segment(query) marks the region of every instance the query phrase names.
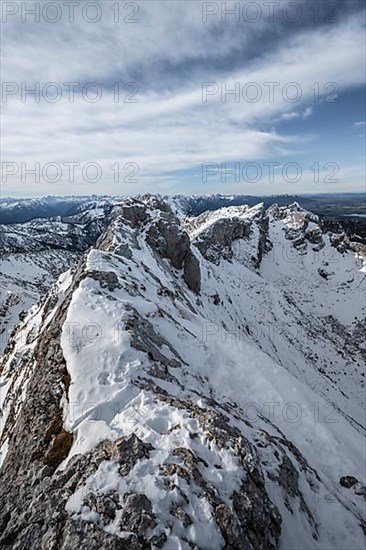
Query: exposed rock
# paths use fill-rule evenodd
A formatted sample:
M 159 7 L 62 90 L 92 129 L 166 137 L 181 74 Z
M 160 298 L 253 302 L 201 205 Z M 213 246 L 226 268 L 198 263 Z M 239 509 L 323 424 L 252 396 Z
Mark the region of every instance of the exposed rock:
M 258 222 L 259 227 L 260 231 L 260 235 L 258 241 L 258 250 L 257 257 L 255 263 L 255 268 L 259 268 L 263 257 L 266 252 L 270 249 L 271 245 L 268 239 L 269 219 L 268 215 L 264 215 Z
M 54 473 L 54 467 L 45 476 L 44 468 L 37 460 L 29 461 L 29 470 L 23 474 L 23 485 L 12 488 L 2 499 L 2 507 L 0 513 L 0 523 L 3 527 L 0 537 L 0 546 L 10 545 L 17 550 L 35 546 L 47 549 L 56 543 L 61 550 L 71 550 L 97 548 L 145 549 L 150 547 L 145 539 L 131 536 L 126 546 L 120 537 L 107 535 L 100 527 L 78 519 L 71 519 L 65 509 L 68 500 L 78 488 L 82 488 L 87 478 L 95 472 L 104 460 L 119 460 L 121 475 L 126 475 L 142 457 L 148 457 L 151 447 L 134 436 L 122 437 L 113 442 L 103 442 L 87 455 L 77 455 L 69 463 L 65 470 Z M 99 515 L 105 524 L 112 522 L 118 510 L 122 508 L 118 494 L 112 491 L 103 495 L 87 494 L 84 499 L 84 504 Z M 138 524 L 140 533 L 146 528 L 153 525 L 154 519 L 146 498 L 142 497 L 137 499 L 131 498 L 125 502 L 123 521 L 130 526 Z M 2 481 L 6 482 L 11 473 L 11 465 L 1 472 Z M 132 512 L 136 503 L 136 515 Z
M 146 534 L 147 529 L 153 529 L 156 525 L 155 515 L 153 514 L 150 500 L 143 494 L 130 494 L 126 496 L 121 517 L 121 531 L 129 531 L 136 534 L 140 537 Z
M 200 291 L 200 282 L 201 278 L 199 261 L 192 251 L 189 236 L 182 228 L 178 219 L 173 213 L 168 205 L 156 197 L 151 197 L 146 197 L 147 202 L 150 206 L 158 211 L 158 216 L 154 216 L 153 220 L 147 212 L 147 205 L 136 201 L 130 201 L 127 205 L 122 208 L 122 214 L 132 225 L 135 228 L 148 223 L 146 231 L 146 241 L 156 252 L 160 257 L 169 259 L 173 267 L 177 269 L 184 269 L 184 278 L 190 289 L 197 293 Z M 114 249 L 115 253 L 131 258 L 130 248 L 123 242 Z
M 63 430 L 56 435 L 52 443 L 51 447 L 46 453 L 44 458 L 45 464 L 55 468 L 67 457 L 71 448 L 73 441 L 73 434 L 67 432 Z
M 101 548 L 107 550 L 146 550 L 151 547 L 145 543 L 138 540 L 136 536 L 132 535 L 123 539 L 110 535 L 103 531 L 94 524 L 79 520 L 67 519 L 62 533 L 58 539 L 53 538 L 53 543 L 58 546 L 61 550 L 100 550 Z M 45 541 L 44 550 L 52 547 L 53 545 L 45 546 L 50 543 Z
M 325 268 L 319 267 L 318 270 L 319 275 L 324 279 L 327 281 L 331 274 L 324 269 Z
M 118 492 L 113 491 L 102 496 L 93 493 L 89 493 L 84 499 L 84 505 L 88 506 L 91 510 L 96 512 L 101 517 L 105 524 L 107 524 L 114 520 L 116 516 L 116 511 L 121 508 Z
M 188 514 L 179 506 L 172 506 L 171 510 L 170 508 L 170 513 L 174 516 L 180 520 L 184 528 L 185 528 L 189 527 L 192 523 L 192 521 Z
M 316 228 L 309 230 L 308 228 L 305 232 L 305 237 L 310 243 L 315 244 L 322 244 L 324 247 L 323 234 L 320 227 L 316 227 Z
M 114 253 L 118 255 L 122 256 L 128 259 L 131 259 L 132 257 L 132 251 L 126 243 L 119 245 L 114 249 Z
M 353 476 L 342 476 L 339 481 L 340 485 L 341 485 L 346 488 L 350 488 L 354 486 L 359 483 L 358 479 Z
M 87 272 L 87 276 L 99 282 L 101 287 L 101 288 L 105 288 L 112 292 L 116 289 L 121 288 L 121 285 L 119 284 L 117 275 L 113 272 L 104 272 L 93 270 Z
M 156 332 L 152 324 L 148 320 L 141 318 L 137 311 L 129 308 L 131 312 L 126 324 L 126 329 L 132 332 L 132 342 L 134 347 L 138 350 L 146 352 L 148 354 L 149 358 L 167 367 L 178 367 L 182 365 L 183 361 L 168 341 L 158 334 Z M 166 357 L 160 350 L 165 346 L 170 349 L 172 357 Z
M 214 223 L 202 234 L 194 241 L 194 243 L 200 251 L 203 256 L 209 261 L 218 264 L 223 259 L 229 260 L 233 257 L 232 242 L 238 239 L 248 238 L 250 235 L 250 223 L 246 220 L 238 218 L 230 218 L 228 219 L 221 219 Z
M 191 250 L 189 250 L 184 259 L 184 278 L 189 288 L 196 293 L 200 293 L 201 281 L 201 276 L 199 260 L 197 258 Z
M 168 258 L 176 269 L 182 269 L 184 260 L 190 248 L 190 242 L 187 233 L 183 231 L 173 215 L 163 215 L 149 227 L 146 239 L 149 245 L 158 252 L 159 255 L 164 258 Z
M 147 210 L 145 204 L 136 200 L 127 200 L 124 204 L 121 211 L 123 218 L 127 220 L 131 223 L 134 228 L 136 228 L 147 219 Z
M 148 457 L 150 452 L 153 448 L 152 445 L 144 443 L 136 436 L 133 434 L 127 438 L 121 438 L 111 445 L 111 454 L 114 459 L 118 461 L 121 466 L 119 470 L 120 474 L 123 476 L 127 475 L 137 460 Z
M 20 550 L 31 548 L 66 550 L 112 549 L 143 550 L 163 547 L 172 535 L 188 548 L 199 550 L 211 548 L 210 541 L 201 546 L 195 524 L 204 515 L 205 522 L 198 524 L 214 528 L 218 541 L 214 550 L 274 550 L 279 544 L 282 520 L 278 510 L 285 510 L 284 522 L 292 513 L 315 540 L 317 536 L 316 508 L 310 500 L 321 483 L 320 476 L 311 468 L 298 448 L 262 413 L 252 422 L 243 409 L 243 404 L 212 384 L 206 371 L 198 369 L 176 342 L 180 338 L 198 349 L 209 365 L 214 362 L 212 355 L 203 355 L 209 346 L 199 339 L 200 308 L 205 301 L 210 322 L 218 312 L 227 323 L 238 311 L 232 306 L 236 294 L 222 296 L 216 290 L 222 281 L 212 275 L 217 268 L 196 255 L 187 235 L 169 207 L 157 197 L 146 197 L 139 200 L 126 200 L 120 215 L 99 240 L 93 255 L 100 259 L 101 268 L 87 270 L 85 260 L 78 266 L 64 295 L 56 293 L 44 301 L 40 326 L 28 328 L 26 342 L 29 347 L 20 359 L 13 339 L 5 357 L 10 379 L 6 405 L 10 405 L 3 436 L 10 446 L 1 469 L 0 547 Z M 111 418 L 107 429 L 92 449 L 85 451 L 80 436 L 91 416 L 77 418 L 71 434 L 65 430 L 63 408 L 77 383 L 77 376 L 71 381 L 60 340 L 73 297 L 89 286 L 79 284 L 86 278 L 97 280 L 104 292 L 93 289 L 92 315 L 105 297 L 111 301 L 127 341 L 111 350 L 110 340 L 93 364 L 96 369 L 105 362 L 110 371 L 102 374 L 103 415 Z M 216 221 L 195 240 L 204 258 L 215 264 L 234 260 L 233 241 L 249 239 L 252 281 L 260 278 L 259 268 L 268 248 L 268 217 L 259 208 L 254 228 L 252 220 L 238 217 Z M 300 250 L 310 244 L 322 244 L 320 231 L 309 231 L 310 216 L 295 206 L 286 211 L 275 207 L 272 214 L 294 225 L 287 233 L 290 246 Z M 356 505 L 363 488 L 354 477 L 346 476 L 339 481 L 342 486 L 355 487 L 356 500 L 346 510 L 360 522 Z M 126 415 L 137 405 L 147 412 L 133 432 Z M 73 351 L 76 363 L 84 365 L 83 348 L 78 342 Z M 200 264 L 213 281 L 204 295 Z M 279 485 L 278 509 L 270 492 L 271 481 Z M 295 298 L 290 296 L 286 302 L 286 313 L 297 306 Z M 334 322 L 333 333 L 338 336 L 343 329 Z M 115 387 L 108 388 L 106 379 L 112 377 Z M 83 308 L 91 295 L 82 296 Z M 260 294 L 261 287 L 253 287 L 252 293 Z M 107 365 L 114 352 L 117 360 Z M 186 285 L 200 295 L 192 296 Z M 227 370 L 232 366 L 228 352 Z M 344 491 L 338 501 L 343 506 Z M 84 454 L 74 454 L 81 447 Z

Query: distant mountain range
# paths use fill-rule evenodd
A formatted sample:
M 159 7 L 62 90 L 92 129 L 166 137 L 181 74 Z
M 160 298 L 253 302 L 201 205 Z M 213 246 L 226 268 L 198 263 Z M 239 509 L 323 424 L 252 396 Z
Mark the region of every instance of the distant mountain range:
M 166 196 L 163 198 L 183 209 L 187 215 L 198 215 L 207 210 L 213 210 L 228 206 L 239 206 L 245 204 L 251 206 L 263 202 L 265 206 L 269 206 L 275 202 L 280 206 L 284 206 L 297 202 L 303 207 L 317 213 L 331 217 L 354 216 L 356 219 L 360 215 L 366 215 L 366 194 L 344 193 L 340 194 L 299 195 L 272 195 L 266 196 L 209 194 L 203 195 L 175 195 L 171 197 Z M 62 197 L 48 196 L 40 198 L 28 198 L 22 199 L 6 198 L 0 199 L 0 224 L 22 223 L 37 218 L 48 218 L 58 216 L 67 217 L 75 215 L 105 201 L 109 202 L 113 200 L 118 201 L 123 197 L 115 197 L 90 195 L 86 196 Z

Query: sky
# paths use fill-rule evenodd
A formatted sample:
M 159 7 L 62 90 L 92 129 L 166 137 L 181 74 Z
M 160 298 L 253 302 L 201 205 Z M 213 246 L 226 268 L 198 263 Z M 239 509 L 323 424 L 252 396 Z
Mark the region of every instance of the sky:
M 1 7 L 2 47 L 1 196 L 83 195 L 92 194 L 132 195 L 138 193 L 233 193 L 254 194 L 365 192 L 365 3 L 361 0 L 313 1 L 306 0 L 216 1 L 187 0 L 95 1 L 3 1 Z

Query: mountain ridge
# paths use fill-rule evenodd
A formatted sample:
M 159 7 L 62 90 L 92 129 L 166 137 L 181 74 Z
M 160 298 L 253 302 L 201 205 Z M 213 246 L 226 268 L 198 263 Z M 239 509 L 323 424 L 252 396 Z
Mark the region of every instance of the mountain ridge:
M 127 200 L 94 245 L 70 272 L 64 273 L 40 304 L 31 310 L 11 338 L 2 361 L 3 432 L 1 477 L 7 502 L 1 506 L 0 519 L 3 529 L 1 543 L 19 549 L 36 542 L 40 547 L 79 548 L 101 547 L 108 548 L 269 548 L 328 548 L 361 547 L 363 478 L 362 373 L 360 338 L 354 331 L 361 331 L 363 268 L 344 232 L 331 233 L 319 225 L 319 219 L 295 204 L 290 207 L 239 207 L 180 220 L 160 197 L 147 197 Z M 306 269 L 309 284 L 299 289 L 298 276 Z M 339 481 L 349 475 L 355 480 L 348 490 Z M 314 300 L 314 290 L 326 298 L 323 305 Z M 262 330 L 266 323 L 274 329 L 271 335 Z M 336 258 L 337 274 L 329 259 Z M 348 378 L 341 375 L 347 364 Z M 353 306 L 345 310 L 346 300 Z

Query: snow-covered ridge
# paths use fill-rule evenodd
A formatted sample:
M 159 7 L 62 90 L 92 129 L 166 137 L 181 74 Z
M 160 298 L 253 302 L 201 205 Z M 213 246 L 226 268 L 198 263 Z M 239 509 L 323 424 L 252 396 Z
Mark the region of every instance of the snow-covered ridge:
M 28 318 L 8 346 L 2 368 L 7 416 L 1 441 L 5 456 L 1 474 L 8 502 L 0 511 L 4 529 L 0 543 L 22 548 L 33 544 L 66 549 L 97 547 L 109 548 L 222 549 L 328 549 L 363 548 L 364 443 L 362 425 L 362 375 L 361 342 L 364 282 L 361 264 L 344 235 L 325 232 L 314 217 L 297 207 L 264 209 L 234 208 L 180 223 L 166 203 L 152 196 L 139 200 L 125 200 L 121 212 L 78 265 L 53 288 L 45 301 Z M 40 319 L 36 332 L 25 341 L 37 314 Z M 21 372 L 24 392 L 19 399 L 17 381 Z M 349 300 L 353 306 L 344 311 Z
M 63 197 L 53 196 L 49 196 L 38 198 L 23 198 L 17 199 L 4 197 L 0 199 L 0 222 L 3 224 L 9 224 L 22 223 L 39 218 L 49 219 L 58 216 L 74 216 L 81 212 L 88 210 L 95 209 L 98 205 L 102 207 L 106 204 L 110 205 L 120 203 L 122 199 L 117 197 L 99 196 L 91 195 L 93 196 L 69 196 Z
M 213 211 L 207 211 L 196 217 L 190 217 L 182 220 L 182 226 L 185 228 L 192 239 L 196 238 L 201 233 L 208 229 L 213 224 L 219 220 L 225 219 L 236 218 L 252 220 L 262 212 L 264 208 L 263 203 L 260 203 L 253 207 L 248 207 L 247 205 L 226 207 Z
M 87 202 L 76 214 L 63 218 L 59 216 L 51 219 L 36 219 L 28 222 L 16 224 L 0 225 L 0 252 L 1 256 L 0 293 L 0 309 L 2 317 L 0 351 L 2 352 L 12 331 L 29 308 L 38 302 L 55 281 L 61 273 L 69 269 L 78 259 L 97 239 L 110 223 L 120 206 L 121 202 L 97 200 Z

